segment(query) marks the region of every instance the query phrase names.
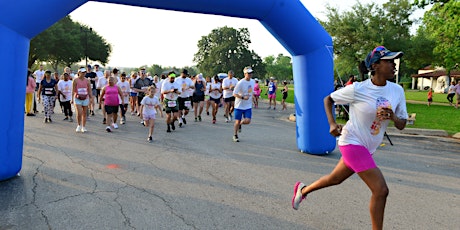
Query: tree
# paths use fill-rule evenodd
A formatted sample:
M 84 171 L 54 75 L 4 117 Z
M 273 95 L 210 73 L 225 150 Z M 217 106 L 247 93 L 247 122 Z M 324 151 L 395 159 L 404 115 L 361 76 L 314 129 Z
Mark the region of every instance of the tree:
M 30 48 L 28 65 L 29 69 L 36 61 L 42 61 L 49 62 L 55 71 L 57 71 L 59 65 L 71 66 L 72 64 L 80 61 L 85 58 L 85 36 L 81 31 L 81 27 L 89 30 L 86 26 L 82 26 L 71 19 L 69 15 L 65 17 L 32 39 L 30 43 Z M 111 52 L 111 45 L 106 42 L 103 38 L 93 31 L 88 32 L 88 58 L 95 61 L 100 61 L 102 65 L 108 62 L 108 58 Z
M 377 46 L 383 45 L 392 50 L 404 50 L 408 46 L 410 39 L 409 29 L 413 22 L 409 17 L 414 10 L 414 6 L 410 4 L 408 0 L 397 0 L 387 2 L 381 7 L 373 3 L 364 5 L 358 2 L 351 8 L 353 9 L 340 14 L 337 8 L 328 6 L 326 11 L 327 21 L 321 23 L 333 38 L 335 66 L 342 75 L 358 74 L 359 63 L 364 60 L 368 52 Z
M 275 77 L 280 80 L 292 80 L 293 78 L 293 74 L 291 58 L 282 54 L 278 54 L 276 58 L 272 55 L 268 56 L 269 57 L 264 58 L 264 64 L 267 72 L 265 76 L 267 78 L 271 77 Z
M 446 67 L 448 72 L 456 66 L 458 65 L 460 58 L 460 1 L 454 0 L 452 1 L 434 1 L 432 8 L 425 13 L 423 19 L 424 29 L 429 39 L 435 43 L 433 51 L 434 61 L 432 64 Z
M 237 74 L 242 72 L 243 68 L 246 66 L 252 66 L 255 71 L 255 75 L 261 76 L 265 76 L 265 69 L 261 58 L 253 50 L 249 50 L 250 39 L 250 35 L 247 28 L 236 29 L 229 27 L 223 27 L 212 30 L 211 33 L 206 36 L 202 36 L 197 45 L 198 49 L 194 56 L 194 62 L 196 62 L 198 69 L 206 75 L 214 75 L 221 72 L 226 72 L 229 70 L 234 70 Z

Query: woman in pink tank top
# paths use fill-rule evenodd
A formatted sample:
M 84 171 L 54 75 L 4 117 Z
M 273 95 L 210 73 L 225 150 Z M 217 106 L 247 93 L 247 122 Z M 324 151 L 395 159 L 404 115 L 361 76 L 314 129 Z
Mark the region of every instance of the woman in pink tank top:
M 103 88 L 101 94 L 101 98 L 104 98 L 104 106 L 106 114 L 107 119 L 106 121 L 108 125 L 106 128 L 106 132 L 111 132 L 111 129 L 110 124 L 112 124 L 113 128 L 117 129 L 119 127 L 116 123 L 117 119 L 117 115 L 120 102 L 119 100 L 121 99 L 122 104 L 124 103 L 121 89 L 115 84 L 115 80 L 116 81 L 114 77 L 110 77 L 109 80 L 109 84 Z
M 82 67 L 78 71 L 78 76 L 73 82 L 73 88 L 72 86 L 74 97 L 74 101 L 76 109 L 76 114 L 78 125 L 75 132 L 85 132 L 87 131 L 85 127 L 86 125 L 86 117 L 89 100 L 92 97 L 90 85 L 89 81 L 85 78 L 86 68 Z

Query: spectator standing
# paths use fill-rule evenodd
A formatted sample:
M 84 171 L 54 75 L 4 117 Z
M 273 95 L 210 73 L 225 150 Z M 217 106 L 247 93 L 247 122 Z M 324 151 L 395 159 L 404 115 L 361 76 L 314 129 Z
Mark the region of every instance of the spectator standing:
M 29 70 L 27 74 L 26 89 L 26 93 L 25 108 L 26 116 L 35 116 L 35 114 L 31 112 L 34 98 L 34 92 L 36 87 L 36 83 L 30 71 Z

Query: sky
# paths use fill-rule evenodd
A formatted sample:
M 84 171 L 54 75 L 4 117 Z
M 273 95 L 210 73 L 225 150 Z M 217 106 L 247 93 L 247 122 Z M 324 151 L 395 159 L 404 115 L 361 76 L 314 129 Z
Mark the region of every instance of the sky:
M 197 44 L 201 37 L 207 35 L 214 29 L 226 26 L 236 28 L 249 28 L 251 43 L 249 48 L 253 50 L 262 58 L 272 55 L 276 56 L 281 53 L 286 56 L 291 56 L 284 48 L 262 25 L 258 20 L 245 19 L 211 15 L 170 11 L 97 2 L 89 2 L 74 10 L 70 15 L 73 20 L 89 26 L 112 45 L 112 52 L 109 58 L 109 62 L 105 67 L 139 67 L 145 65 L 149 66 L 156 64 L 165 67 L 169 66 L 182 67 L 195 65 L 192 58 L 198 49 Z M 325 8 L 327 4 L 337 8 L 341 11 L 349 10 L 356 2 L 352 1 L 317 0 L 300 0 L 315 18 L 325 20 Z M 363 4 L 370 3 L 372 0 L 359 0 Z M 174 36 L 165 35 L 167 31 L 175 32 Z

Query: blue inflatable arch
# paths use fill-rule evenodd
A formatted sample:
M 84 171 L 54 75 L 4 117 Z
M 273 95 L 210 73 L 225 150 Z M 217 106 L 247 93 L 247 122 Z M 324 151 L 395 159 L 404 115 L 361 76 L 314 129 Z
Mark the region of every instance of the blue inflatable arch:
M 177 0 L 100 0 L 104 2 L 168 10 L 219 15 L 259 20 L 266 29 L 280 42 L 293 57 L 293 67 L 296 114 L 296 130 L 297 146 L 300 151 L 312 154 L 325 154 L 335 149 L 335 138 L 328 134 L 329 128 L 323 105 L 323 98 L 333 90 L 333 62 L 330 49 L 332 49 L 332 39 L 324 29 L 306 9 L 299 0 Z M 25 84 L 30 40 L 35 36 L 88 1 L 86 0 L 42 0 L 38 1 L 16 0 L 16 1 L 0 1 L 0 63 L 9 70 L 2 75 L 14 76 L 14 84 L 5 83 L 1 86 L 2 94 L 6 97 L 2 104 L 6 110 L 0 114 L 0 176 L 0 180 L 8 179 L 16 175 L 21 170 L 24 130 L 24 116 Z

